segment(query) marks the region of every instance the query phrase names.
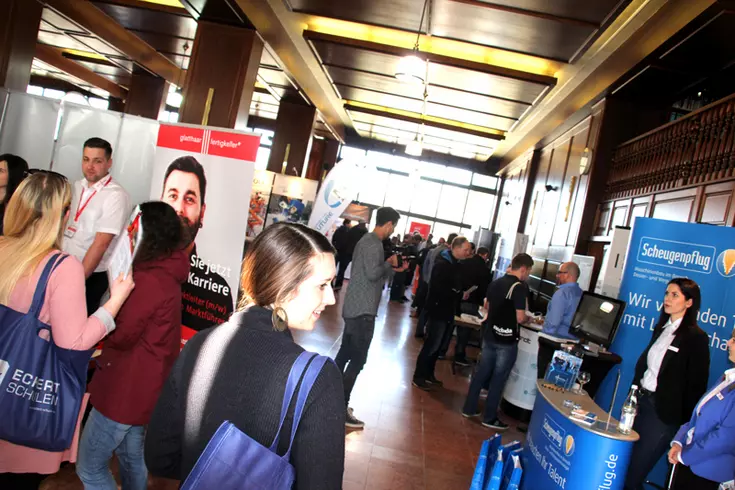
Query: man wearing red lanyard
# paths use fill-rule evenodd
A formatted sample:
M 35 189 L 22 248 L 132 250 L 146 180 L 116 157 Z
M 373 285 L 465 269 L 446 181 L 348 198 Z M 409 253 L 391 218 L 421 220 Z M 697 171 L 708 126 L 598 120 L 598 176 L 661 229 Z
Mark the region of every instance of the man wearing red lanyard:
M 131 211 L 129 194 L 109 175 L 112 164 L 112 148 L 108 142 L 100 138 L 91 138 L 85 142 L 83 150 L 82 167 L 84 178 L 74 184 L 74 189 L 69 220 L 64 231 L 63 250 L 81 260 L 86 274 L 86 292 L 87 308 L 89 313 L 96 311 L 104 294 L 108 288 L 107 270 L 113 241 L 120 233 L 126 223 Z

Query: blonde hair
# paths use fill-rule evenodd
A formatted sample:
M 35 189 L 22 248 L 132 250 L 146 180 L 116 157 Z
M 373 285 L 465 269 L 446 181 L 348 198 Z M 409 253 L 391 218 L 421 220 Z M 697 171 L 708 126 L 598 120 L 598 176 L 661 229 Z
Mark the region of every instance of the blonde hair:
M 20 184 L 8 203 L 4 217 L 4 236 L 0 238 L 0 303 L 7 304 L 10 296 L 17 283 L 23 276 L 31 274 L 46 255 L 54 249 L 60 249 L 63 235 L 64 218 L 71 202 L 72 190 L 68 180 L 62 175 L 51 172 L 38 172 L 29 176 Z

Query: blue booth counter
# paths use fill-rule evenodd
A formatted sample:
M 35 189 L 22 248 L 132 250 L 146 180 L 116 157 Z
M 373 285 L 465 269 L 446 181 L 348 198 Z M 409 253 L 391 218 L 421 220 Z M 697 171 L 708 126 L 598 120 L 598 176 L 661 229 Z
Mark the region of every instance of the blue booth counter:
M 575 394 L 552 385 L 542 380 L 538 380 L 536 397 L 527 436 L 522 455 L 523 471 L 522 490 L 622 490 L 633 445 L 640 438 L 636 432 L 625 435 L 617 432 L 617 419 L 610 419 L 610 429 L 606 430 L 607 414 L 589 396 Z M 598 422 L 591 426 L 569 419 L 571 408 L 564 407 L 564 400 L 571 400 L 583 409 L 597 414 Z

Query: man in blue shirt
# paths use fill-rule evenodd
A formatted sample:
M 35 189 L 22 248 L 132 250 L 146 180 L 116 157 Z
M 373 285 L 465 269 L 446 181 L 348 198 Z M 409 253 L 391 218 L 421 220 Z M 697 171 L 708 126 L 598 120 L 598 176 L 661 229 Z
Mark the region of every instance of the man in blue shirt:
M 576 338 L 569 333 L 569 329 L 583 292 L 577 282 L 579 278 L 580 272 L 579 266 L 573 262 L 566 262 L 560 265 L 556 276 L 559 287 L 552 297 L 547 309 L 547 313 L 543 327 L 543 333 L 557 338 L 574 339 Z

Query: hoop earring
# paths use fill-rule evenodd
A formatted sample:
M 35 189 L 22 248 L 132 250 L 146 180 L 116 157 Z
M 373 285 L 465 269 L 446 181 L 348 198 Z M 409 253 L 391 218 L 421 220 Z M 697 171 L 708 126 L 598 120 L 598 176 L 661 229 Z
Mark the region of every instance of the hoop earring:
M 281 307 L 274 307 L 272 315 L 272 323 L 275 330 L 281 332 L 287 330 L 288 326 L 288 317 L 286 311 Z

